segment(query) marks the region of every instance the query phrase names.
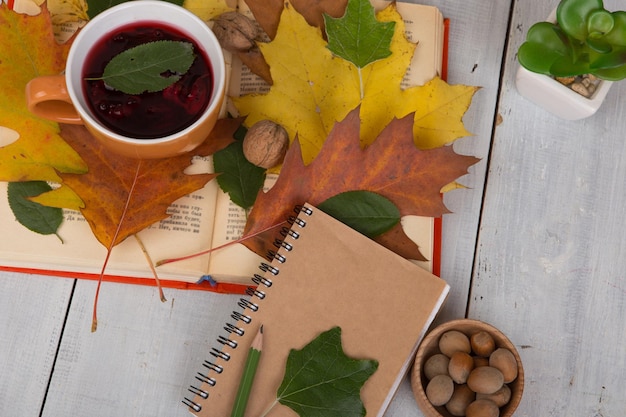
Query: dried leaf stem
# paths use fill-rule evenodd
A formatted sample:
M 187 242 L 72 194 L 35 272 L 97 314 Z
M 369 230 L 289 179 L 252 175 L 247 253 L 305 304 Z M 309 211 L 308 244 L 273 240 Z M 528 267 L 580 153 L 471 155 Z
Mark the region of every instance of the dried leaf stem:
M 246 240 L 253 237 L 266 232 L 287 223 L 287 221 L 283 221 L 276 224 L 272 225 L 254 233 L 210 249 L 193 254 L 177 258 L 171 258 L 165 259 L 158 261 L 155 265 L 158 267 L 167 264 L 182 261 L 196 257 L 208 254 L 214 251 L 225 248 L 231 245 L 244 242 Z
M 160 300 L 165 303 L 167 300 L 164 295 L 164 293 L 157 273 L 155 268 L 151 257 L 141 239 L 138 234 L 134 234 L 135 239 L 139 245 L 146 259 L 155 280 L 159 292 Z
M 91 331 L 94 332 L 97 330 L 97 307 L 99 294 L 105 271 L 107 265 L 117 238 L 121 229 L 122 224 L 127 212 L 133 193 L 133 191 L 137 183 L 142 161 L 138 160 L 136 171 L 128 195 L 126 202 L 119 221 L 114 235 L 109 247 L 107 249 L 107 253 L 99 277 L 94 300 Z

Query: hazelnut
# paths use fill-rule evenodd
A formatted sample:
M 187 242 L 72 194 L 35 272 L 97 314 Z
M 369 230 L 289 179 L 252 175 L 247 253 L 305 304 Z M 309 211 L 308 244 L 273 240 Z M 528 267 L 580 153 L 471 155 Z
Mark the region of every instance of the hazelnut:
M 460 351 L 456 351 L 451 357 L 449 362 L 448 373 L 455 383 L 460 384 L 465 384 L 470 373 L 474 367 L 474 361 L 472 357 L 467 353 Z
M 424 364 L 423 368 L 425 377 L 429 380 L 435 376 L 440 374 L 447 375 L 448 373 L 448 368 L 450 360 L 448 357 L 442 354 L 435 354 L 428 359 Z
M 505 384 L 501 389 L 492 394 L 477 394 L 476 397 L 478 399 L 487 399 L 493 401 L 498 407 L 502 407 L 510 402 L 511 396 L 511 390 L 509 386 Z
M 474 353 L 479 356 L 485 357 L 489 357 L 496 347 L 495 342 L 493 338 L 488 332 L 484 331 L 479 332 L 475 333 L 470 337 L 470 342 Z
M 450 330 L 442 335 L 439 341 L 439 348 L 442 353 L 449 357 L 457 351 L 461 351 L 469 354 L 471 351 L 471 347 L 469 338 L 463 333 L 459 331 L 455 330 Z
M 454 389 L 454 383 L 450 377 L 446 375 L 437 375 L 427 384 L 425 392 L 428 399 L 434 406 L 441 406 L 447 403 L 453 395 Z
M 468 405 L 476 399 L 476 395 L 465 383 L 460 385 L 456 385 L 452 396 L 445 406 L 449 413 L 455 416 L 465 416 L 465 411 Z
M 516 379 L 518 374 L 518 368 L 517 361 L 515 357 L 512 352 L 504 348 L 500 348 L 493 352 L 489 359 L 489 365 L 496 368 L 500 370 L 503 375 L 505 383 L 509 383 Z
M 271 168 L 281 163 L 286 153 L 289 143 L 289 136 L 285 129 L 281 126 L 269 120 L 263 120 L 256 123 L 249 129 L 244 138 L 243 143 L 243 149 L 244 155 L 248 161 L 257 166 L 264 168 Z
M 500 411 L 497 405 L 491 401 L 486 399 L 477 399 L 477 400 L 469 404 L 466 409 L 466 417 L 499 417 Z
M 213 31 L 222 47 L 231 52 L 242 52 L 250 50 L 255 44 L 255 39 L 259 35 L 259 30 L 255 23 L 250 19 L 242 14 L 237 12 L 227 12 L 222 14 L 214 20 Z
M 470 389 L 478 394 L 492 394 L 499 390 L 504 384 L 504 378 L 502 374 L 498 369 L 491 366 L 482 366 L 471 371 L 467 380 L 467 384 Z

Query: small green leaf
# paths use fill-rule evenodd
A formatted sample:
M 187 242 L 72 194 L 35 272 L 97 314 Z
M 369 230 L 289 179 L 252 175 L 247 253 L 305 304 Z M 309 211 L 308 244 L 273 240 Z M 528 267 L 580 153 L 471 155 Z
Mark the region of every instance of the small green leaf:
M 609 42 L 611 44 L 616 47 L 621 47 L 626 46 L 626 11 L 617 11 L 612 13 L 614 21 L 614 26 L 612 30 L 604 36 L 605 41 Z
M 594 38 L 599 38 L 603 36 L 612 30 L 614 26 L 615 22 L 611 13 L 603 9 L 592 11 L 587 17 L 587 27 L 589 34 L 588 36 Z
M 398 208 L 388 199 L 378 194 L 368 191 L 348 191 L 337 195 L 330 198 L 318 205 L 319 209 L 368 237 L 372 238 L 382 234 L 394 227 L 399 222 L 401 217 Z
M 127 94 L 140 94 L 144 92 L 154 92 L 162 90 L 178 81 L 182 75 L 188 71 L 194 60 L 193 45 L 188 42 L 183 42 L 163 40 L 142 44 L 124 51 L 112 58 L 106 66 L 101 79 L 111 87 Z
M 390 47 L 395 27 L 395 22 L 380 22 L 376 19 L 374 9 L 369 0 L 349 0 L 344 17 L 334 18 L 325 14 L 324 19 L 328 41 L 328 49 L 336 55 L 353 63 L 357 68 L 362 68 L 371 63 L 385 58 L 391 55 Z
M 292 349 L 288 357 L 284 378 L 278 390 L 277 397 L 280 403 L 289 407 L 302 417 L 361 417 L 365 415 L 366 411 L 360 397 L 360 389 L 366 381 L 378 368 L 378 362 L 374 360 L 364 360 L 348 358 L 343 351 L 341 340 L 341 330 L 338 326 L 320 334 L 320 335 L 301 350 Z
M 245 209 L 249 209 L 254 203 L 258 193 L 262 188 L 265 180 L 266 170 L 256 166 L 249 162 L 245 157 L 243 153 L 243 146 L 241 141 L 235 141 L 227 147 L 215 153 L 213 157 L 215 172 L 219 173 L 217 180 L 220 187 L 224 192 L 228 193 L 232 201 L 239 206 Z
M 38 203 L 32 202 L 27 198 L 39 195 L 52 190 L 49 184 L 43 181 L 29 181 L 25 182 L 12 182 L 8 183 L 8 199 L 9 205 L 17 220 L 20 223 L 31 231 L 44 235 L 56 234 L 63 220 L 63 214 L 62 209 L 58 208 L 44 206 Z
M 592 12 L 603 8 L 603 0 L 561 0 L 557 8 L 557 20 L 560 27 L 567 33 L 580 40 L 585 40 L 588 35 L 587 18 Z

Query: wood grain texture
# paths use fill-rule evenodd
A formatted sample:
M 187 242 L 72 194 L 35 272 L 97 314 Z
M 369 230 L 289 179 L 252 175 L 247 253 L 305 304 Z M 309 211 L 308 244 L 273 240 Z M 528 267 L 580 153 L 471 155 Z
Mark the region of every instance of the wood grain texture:
M 202 361 L 209 358 L 209 348 L 216 345 L 217 335 L 224 333 L 222 329 L 239 296 L 166 289 L 167 302 L 162 303 L 155 288 L 105 283 L 101 290 L 98 312 L 100 325 L 95 333 L 90 332 L 95 282 L 80 281 L 77 285 L 55 369 L 52 375 L 50 389 L 43 416 L 88 416 L 93 417 L 128 416 L 143 417 L 166 416 L 188 416 L 189 412 L 181 402 L 196 373 L 202 370 Z
M 469 173 L 459 181 L 468 188 L 448 192 L 444 197 L 444 202 L 453 213 L 443 216 L 443 234 L 441 275 L 451 286 L 450 295 L 434 325 L 452 319 L 464 317 L 469 294 L 483 190 L 499 87 L 499 75 L 507 30 L 510 4 L 504 1 L 481 0 L 468 2 L 428 0 L 418 2 L 439 7 L 445 17 L 450 19 L 448 76 L 448 83 L 480 86 L 481 90 L 476 93 L 471 106 L 464 118 L 465 125 L 474 136 L 457 140 L 454 145 L 456 153 L 478 156 L 484 160 L 471 168 Z M 385 415 L 389 417 L 421 416 L 416 404 L 409 382 L 405 379 Z
M 0 272 L 0 416 L 38 416 L 43 405 L 49 379 L 54 363 L 58 345 L 61 338 L 65 317 L 71 296 L 74 280 L 33 276 L 4 272 Z
M 468 188 L 447 192 L 443 200 L 452 213 L 443 216 L 443 234 L 441 275 L 451 286 L 450 296 L 438 319 L 437 323 L 464 316 L 472 272 L 474 253 L 486 171 L 499 87 L 499 77 L 506 38 L 511 2 L 507 1 L 478 0 L 462 2 L 451 0 L 428 0 L 418 2 L 439 7 L 445 17 L 450 19 L 448 74 L 448 83 L 453 84 L 462 84 L 482 87 L 475 95 L 471 106 L 464 118 L 464 123 L 473 136 L 457 140 L 453 145 L 456 152 L 481 158 L 481 162 L 470 168 L 469 174 L 458 181 Z
M 623 98 L 626 88 L 623 82 L 613 86 L 606 101 L 595 116 L 579 121 L 566 123 L 520 97 L 515 90 L 514 79 L 517 66 L 514 53 L 523 40 L 528 26 L 549 12 L 550 6 L 533 2 L 516 2 L 500 107 L 504 122 L 497 127 L 491 157 L 470 304 L 470 316 L 488 321 L 500 328 L 516 343 L 523 359 L 527 377 L 526 388 L 518 414 L 532 416 L 626 416 L 626 400 L 623 395 L 626 333 L 622 330 L 626 304 L 626 282 L 624 278 L 626 245 L 624 210 L 626 203 L 626 172 L 624 131 L 626 123 Z

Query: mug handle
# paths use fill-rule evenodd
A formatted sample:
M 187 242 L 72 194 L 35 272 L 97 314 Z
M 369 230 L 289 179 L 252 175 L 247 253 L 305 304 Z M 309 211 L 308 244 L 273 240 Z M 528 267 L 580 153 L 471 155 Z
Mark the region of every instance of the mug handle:
M 69 124 L 84 124 L 72 103 L 68 92 L 64 75 L 52 75 L 50 76 L 42 76 L 32 79 L 26 86 L 26 102 L 29 111 L 37 116 L 57 122 Z

